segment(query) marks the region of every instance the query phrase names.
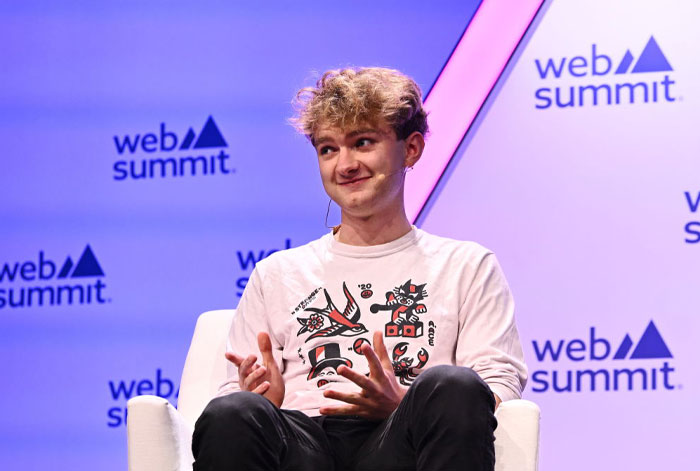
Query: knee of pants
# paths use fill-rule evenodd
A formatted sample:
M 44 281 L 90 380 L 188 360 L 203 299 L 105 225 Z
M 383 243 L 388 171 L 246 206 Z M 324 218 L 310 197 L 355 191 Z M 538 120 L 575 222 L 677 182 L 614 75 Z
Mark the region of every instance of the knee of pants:
M 272 422 L 272 417 L 276 412 L 276 408 L 269 400 L 258 394 L 246 391 L 242 391 L 215 398 L 210 401 L 197 422 L 212 428 L 228 429 L 249 426 L 258 426 Z
M 423 397 L 428 408 L 432 405 L 443 407 L 452 405 L 459 406 L 466 404 L 473 406 L 482 405 L 488 407 L 493 411 L 495 404 L 495 400 L 490 389 L 477 373 L 472 368 L 449 365 L 439 365 L 430 368 L 420 374 L 413 385 L 418 396 Z

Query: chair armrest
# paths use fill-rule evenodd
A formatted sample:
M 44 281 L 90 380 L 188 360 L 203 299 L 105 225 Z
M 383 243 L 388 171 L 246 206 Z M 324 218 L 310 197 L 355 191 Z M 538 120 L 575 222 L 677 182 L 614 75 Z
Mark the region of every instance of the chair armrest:
M 540 409 L 535 403 L 525 400 L 512 400 L 501 403 L 495 414 L 498 421 L 498 425 L 495 432 L 496 465 L 495 471 L 536 471 L 538 466 L 538 454 L 540 426 Z
M 178 411 L 165 399 L 155 396 L 146 395 L 134 397 L 127 402 L 128 467 L 129 471 L 192 471 L 193 456 L 191 451 L 192 429 Z

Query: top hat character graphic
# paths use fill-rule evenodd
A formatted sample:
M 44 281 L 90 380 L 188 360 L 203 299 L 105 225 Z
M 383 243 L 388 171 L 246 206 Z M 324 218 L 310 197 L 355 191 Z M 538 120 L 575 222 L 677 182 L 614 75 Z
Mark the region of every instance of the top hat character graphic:
M 338 366 L 345 365 L 351 368 L 353 363 L 348 359 L 341 357 L 339 345 L 338 343 L 329 343 L 318 346 L 308 352 L 309 359 L 311 364 L 311 369 L 307 377 L 307 380 L 317 377 L 323 369 L 330 368 L 336 371 Z

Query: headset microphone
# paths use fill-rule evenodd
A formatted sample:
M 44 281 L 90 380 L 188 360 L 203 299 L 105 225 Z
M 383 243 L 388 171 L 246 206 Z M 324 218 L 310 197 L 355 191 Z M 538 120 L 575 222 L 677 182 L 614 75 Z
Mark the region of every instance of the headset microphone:
M 377 176 L 377 181 L 380 183 L 384 181 L 388 176 L 392 176 L 401 173 L 406 173 L 407 169 L 406 167 L 402 167 L 402 169 L 398 171 L 389 174 L 379 173 Z

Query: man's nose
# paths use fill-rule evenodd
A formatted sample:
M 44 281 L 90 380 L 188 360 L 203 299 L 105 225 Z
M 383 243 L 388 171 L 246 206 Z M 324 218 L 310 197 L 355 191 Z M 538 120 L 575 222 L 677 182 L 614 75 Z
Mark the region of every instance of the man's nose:
M 359 169 L 359 162 L 356 157 L 352 149 L 342 146 L 339 151 L 338 159 L 337 163 L 336 170 L 340 175 L 347 176 L 351 176 L 356 174 Z

